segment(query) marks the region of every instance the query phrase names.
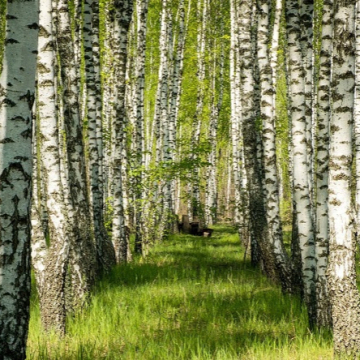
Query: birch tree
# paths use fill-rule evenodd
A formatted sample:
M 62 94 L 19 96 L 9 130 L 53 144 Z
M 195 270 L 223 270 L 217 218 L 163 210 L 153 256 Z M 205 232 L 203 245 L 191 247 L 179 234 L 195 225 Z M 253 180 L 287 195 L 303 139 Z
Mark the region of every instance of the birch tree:
M 205 91 L 206 61 L 206 38 L 208 22 L 209 0 L 198 1 L 197 16 L 198 21 L 197 38 L 197 74 L 198 86 L 196 110 L 195 116 L 194 116 L 192 140 L 192 151 L 194 152 L 200 141 L 202 123 L 203 121 L 203 115 Z M 197 164 L 196 165 L 193 170 L 193 178 L 191 196 L 190 218 L 200 215 L 200 170 Z M 193 158 L 197 163 L 198 157 L 198 155 L 193 153 Z
M 82 130 L 82 125 L 80 120 L 79 93 L 79 81 L 77 69 L 78 65 L 75 60 L 74 47 L 71 31 L 68 2 L 64 0 L 58 0 L 56 4 L 57 18 L 54 22 L 56 27 L 56 41 L 58 48 L 60 60 L 60 72 L 63 90 L 62 94 L 64 123 L 66 134 L 66 154 L 67 158 L 69 191 L 68 212 L 69 219 L 72 223 L 73 233 L 70 250 L 71 257 L 70 262 L 72 278 L 72 294 L 74 302 L 73 306 L 78 307 L 82 305 L 86 299 L 95 278 L 96 268 L 96 258 L 95 249 L 90 232 L 92 225 L 88 200 L 84 149 Z
M 279 183 L 277 171 L 275 128 L 275 95 L 274 80 L 276 77 L 276 65 L 277 61 L 273 52 L 277 51 L 278 44 L 279 18 L 275 19 L 272 49 L 268 52 L 268 44 L 270 41 L 270 13 L 269 2 L 265 0 L 258 1 L 259 9 L 258 32 L 258 58 L 260 78 L 260 110 L 262 121 L 263 166 L 265 199 L 266 205 L 267 236 L 274 256 L 274 265 L 278 270 L 278 277 L 281 282 L 283 290 L 288 291 L 291 287 L 291 280 L 289 262 L 283 243 L 282 236 L 282 228 L 280 214 Z M 275 68 L 271 66 L 271 60 L 273 65 Z
M 113 197 L 114 195 L 113 207 L 114 211 L 112 223 L 112 240 L 114 244 L 116 257 L 119 262 L 122 259 L 127 259 L 128 245 L 126 239 L 126 232 L 124 220 L 124 212 L 122 174 L 122 156 L 124 131 L 123 124 L 125 121 L 125 78 L 127 55 L 127 36 L 132 16 L 133 6 L 133 0 L 124 1 L 114 0 L 114 31 L 117 33 L 119 41 L 115 43 L 114 56 L 118 61 L 117 65 L 116 105 L 116 115 L 112 118 L 111 131 L 111 160 L 113 188 Z
M 301 33 L 300 40 L 300 45 L 302 49 L 303 65 L 305 78 L 305 107 L 306 129 L 307 152 L 308 160 L 308 175 L 309 189 L 311 205 L 313 204 L 314 188 L 313 166 L 314 161 L 313 157 L 314 153 L 313 148 L 313 118 L 314 120 L 313 111 L 313 78 L 314 71 L 313 60 L 314 56 L 313 51 L 313 41 L 314 33 L 313 28 L 314 6 L 314 0 L 306 0 L 300 2 L 299 12 L 300 20 L 300 29 Z M 311 209 L 313 216 L 313 207 Z
M 160 63 L 158 73 L 158 84 L 156 96 L 155 110 L 153 122 L 153 129 L 156 143 L 155 156 L 155 163 L 158 167 L 164 161 L 166 161 L 169 151 L 169 144 L 168 139 L 169 133 L 168 104 L 169 98 L 170 54 L 169 45 L 170 47 L 170 38 L 169 34 L 171 29 L 170 5 L 167 0 L 162 0 L 162 4 L 160 36 L 159 46 L 160 50 Z M 159 240 L 163 237 L 167 221 L 167 214 L 170 209 L 169 206 L 169 193 L 165 194 L 166 188 L 166 182 L 162 179 L 155 185 L 155 202 L 161 206 L 155 210 L 155 215 L 158 219 L 154 222 L 159 224 L 158 235 Z
M 137 37 L 136 60 L 136 72 L 135 76 L 136 80 L 135 90 L 136 100 L 136 136 L 135 140 L 136 148 L 136 154 L 135 159 L 137 167 L 145 167 L 145 132 L 144 101 L 145 79 L 145 66 L 146 44 L 147 24 L 148 4 L 148 0 L 136 0 L 137 18 Z M 142 237 L 145 232 L 144 228 L 143 209 L 143 201 L 146 197 L 143 187 L 143 172 L 142 169 L 136 179 L 135 200 L 135 212 L 136 220 L 135 224 L 136 230 L 136 243 L 142 243 Z
M 232 168 L 234 181 L 235 195 L 234 193 L 235 209 L 235 223 L 240 229 L 241 223 L 241 175 L 240 163 L 241 159 L 240 157 L 241 153 L 239 148 L 240 144 L 240 116 L 241 112 L 239 107 L 240 103 L 240 71 L 238 58 L 239 58 L 238 50 L 239 46 L 238 37 L 237 0 L 231 0 L 230 3 L 231 31 L 230 63 L 230 75 L 231 97 L 231 129 L 232 151 Z
M 217 135 L 219 115 L 222 106 L 224 89 L 224 51 L 223 42 L 221 42 L 220 49 L 217 48 L 215 39 L 213 48 L 215 49 L 214 55 L 212 72 L 211 101 L 211 105 L 209 129 L 209 133 L 208 137 L 211 149 L 208 157 L 208 161 L 210 165 L 207 170 L 206 183 L 205 214 L 205 221 L 207 225 L 211 225 L 216 222 L 217 202 L 218 197 L 217 190 L 217 179 L 216 177 L 217 173 L 216 169 L 217 165 Z M 216 86 L 217 84 L 216 80 L 218 72 L 217 71 L 217 65 L 219 65 L 219 90 L 218 99 L 216 99 Z M 221 24 L 221 35 L 223 32 L 223 24 Z M 215 53 L 219 51 L 219 56 Z M 220 56 L 220 61 L 216 60 Z
M 0 209 L 1 222 L 0 243 L 0 343 L 1 355 L 4 360 L 25 359 L 29 316 L 30 282 L 30 210 L 32 169 L 31 126 L 31 110 L 34 99 L 38 24 L 38 1 L 13 1 L 7 3 L 6 18 L 7 19 L 5 44 L 0 81 L 0 171 L 1 182 L 0 195 L 1 200 Z
M 355 89 L 354 112 L 354 132 L 355 150 L 356 172 L 356 189 L 355 193 L 356 205 L 356 224 L 357 240 L 359 240 L 360 232 L 360 170 L 359 172 L 360 166 L 360 5 L 357 1 L 356 8 L 356 59 L 355 57 L 356 65 Z
M 333 48 L 332 79 L 331 97 L 333 110 L 330 122 L 330 150 L 329 173 L 329 208 L 330 242 L 328 277 L 329 290 L 332 307 L 332 314 L 334 334 L 334 349 L 337 356 L 356 358 L 360 351 L 360 297 L 356 282 L 355 256 L 356 246 L 354 235 L 354 211 L 351 199 L 351 190 L 352 142 L 355 72 L 355 1 L 334 1 L 334 25 Z
M 169 110 L 169 149 L 168 160 L 170 164 L 175 161 L 180 157 L 176 155 L 178 133 L 177 132 L 178 124 L 178 119 L 182 86 L 185 47 L 192 1 L 188 1 L 188 9 L 186 15 L 185 8 L 185 0 L 180 0 L 178 10 L 178 19 L 179 27 L 177 39 L 177 45 L 174 51 L 172 71 L 172 75 L 170 79 Z M 177 214 L 178 200 L 180 196 L 175 194 L 177 183 L 177 191 L 181 191 L 180 182 L 175 179 L 169 179 L 168 188 L 169 194 L 171 197 L 171 209 L 172 215 L 171 223 L 174 223 L 174 215 Z M 175 44 L 175 30 L 173 43 Z M 172 228 L 176 228 L 173 225 Z
M 317 321 L 317 326 L 327 326 L 331 325 L 331 309 L 326 276 L 326 272 L 328 263 L 329 241 L 328 193 L 329 165 L 329 127 L 331 111 L 330 97 L 331 83 L 331 69 L 332 47 L 333 25 L 333 0 L 324 1 L 323 7 L 322 28 L 322 40 L 320 56 L 320 65 L 318 89 L 318 102 L 317 125 L 318 130 L 317 137 L 317 162 L 316 185 L 316 252 L 317 266 L 316 271 Z
M 52 0 L 45 0 L 40 3 L 40 9 L 37 77 L 38 81 L 37 109 L 38 121 L 37 137 L 39 152 L 39 160 L 35 159 L 34 163 L 40 162 L 36 172 L 37 178 L 34 183 L 44 190 L 44 194 L 35 193 L 33 206 L 41 218 L 40 198 L 37 202 L 37 197 L 44 196 L 46 209 L 48 215 L 47 234 L 44 230 L 38 234 L 33 233 L 32 246 L 33 260 L 39 295 L 42 325 L 46 331 L 54 330 L 60 334 L 65 334 L 66 307 L 65 302 L 65 285 L 66 275 L 69 258 L 70 239 L 72 230 L 66 215 L 67 215 L 62 180 L 67 177 L 61 174 L 62 170 L 60 163 L 66 161 L 62 158 L 64 154 L 60 150 L 59 125 L 57 114 L 56 76 L 55 72 L 56 56 L 52 22 Z
M 300 27 L 299 6 L 297 1 L 289 0 L 286 6 L 287 28 L 287 40 L 289 61 L 290 103 L 290 108 L 292 128 L 293 183 L 295 211 L 294 210 L 295 222 L 294 228 L 297 232 L 296 241 L 300 249 L 301 257 L 301 278 L 303 287 L 304 299 L 308 309 L 310 326 L 314 325 L 316 318 L 315 275 L 316 266 L 314 234 L 311 205 L 311 197 L 309 185 L 309 159 L 307 143 L 306 106 L 304 68 L 301 45 L 300 44 L 301 32 Z
M 101 113 L 102 107 L 99 59 L 99 7 L 98 0 L 87 0 L 84 4 L 84 53 L 86 70 L 87 108 L 89 159 L 90 193 L 92 216 L 94 227 L 94 231 L 98 268 L 100 272 L 109 270 L 115 262 L 115 254 L 105 228 L 104 223 L 104 197 L 103 174 L 103 143 L 102 118 Z
M 181 138 L 181 125 L 178 125 L 178 121 L 180 104 L 180 100 L 182 92 L 182 85 L 184 66 L 184 61 L 185 47 L 188 33 L 189 23 L 192 6 L 192 0 L 188 0 L 188 5 L 187 14 L 185 14 L 185 2 L 181 0 L 179 4 L 179 28 L 178 41 L 175 59 L 173 80 L 170 104 L 171 123 L 173 124 L 174 135 L 173 133 L 174 140 Z M 181 184 L 180 179 L 176 179 L 173 183 L 174 201 L 174 210 L 175 214 L 179 214 L 181 194 Z M 180 160 L 181 148 L 179 148 L 177 154 L 176 153 L 177 143 L 174 141 L 171 149 L 174 160 Z

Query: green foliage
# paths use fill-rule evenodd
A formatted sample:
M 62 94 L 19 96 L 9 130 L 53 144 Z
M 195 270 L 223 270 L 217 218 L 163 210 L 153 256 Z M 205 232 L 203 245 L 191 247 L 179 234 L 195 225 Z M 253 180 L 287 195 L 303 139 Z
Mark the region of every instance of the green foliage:
M 112 225 L 114 210 L 112 205 L 113 203 L 113 199 L 114 198 L 110 197 L 106 199 L 105 206 L 105 210 L 104 221 L 105 227 L 109 235 L 112 231 Z
M 133 263 L 115 268 L 112 273 L 99 283 L 87 309 L 68 320 L 68 334 L 61 340 L 53 334 L 47 335 L 41 332 L 38 300 L 34 290 L 31 305 L 31 320 L 28 347 L 28 359 L 58 360 L 89 359 L 139 359 L 229 360 L 233 359 L 256 360 L 290 360 L 328 359 L 332 358 L 331 334 L 327 332 L 313 333 L 308 332 L 306 311 L 298 298 L 283 295 L 280 289 L 271 285 L 259 271 L 252 268 L 248 261 L 244 262 L 236 231 L 230 228 L 216 227 L 213 237 L 208 239 L 184 235 L 172 237 L 152 250 L 146 259 L 136 258 Z
M 280 201 L 281 216 L 284 226 L 291 225 L 292 221 L 291 190 L 291 187 L 289 175 L 290 153 L 289 155 L 290 127 L 288 113 L 288 104 L 287 91 L 286 74 L 285 61 L 286 45 L 285 22 L 285 15 L 283 11 L 281 22 L 278 57 L 278 69 L 276 95 L 276 151 L 278 163 L 279 175 L 283 190 L 283 197 Z

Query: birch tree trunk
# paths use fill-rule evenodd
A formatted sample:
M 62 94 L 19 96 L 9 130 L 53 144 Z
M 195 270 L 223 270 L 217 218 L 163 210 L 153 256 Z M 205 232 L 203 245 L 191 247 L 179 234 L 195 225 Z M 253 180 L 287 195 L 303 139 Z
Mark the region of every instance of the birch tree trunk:
M 45 270 L 44 259 L 46 258 L 47 250 L 45 226 L 42 221 L 42 204 L 41 178 L 40 165 L 38 159 L 39 155 L 38 148 L 38 125 L 36 122 L 36 117 L 33 113 L 33 135 L 32 133 L 33 160 L 32 195 L 31 208 L 31 256 L 32 266 L 34 270 L 36 281 L 36 285 L 38 294 L 42 293 L 43 285 L 44 287 L 44 268 Z M 39 14 L 39 27 L 41 27 L 41 8 Z M 41 32 L 37 41 L 41 42 Z
M 210 116 L 209 133 L 210 153 L 208 157 L 208 161 L 210 165 L 207 170 L 206 183 L 205 215 L 205 224 L 210 225 L 216 223 L 217 213 L 217 202 L 218 198 L 217 187 L 217 138 L 218 122 L 223 100 L 224 86 L 223 79 L 224 81 L 224 50 L 223 43 L 221 43 L 220 58 L 220 62 L 217 61 L 216 51 L 218 51 L 215 39 L 213 47 L 215 51 L 214 60 L 213 58 L 212 81 L 211 110 Z M 219 94 L 216 102 L 216 89 L 217 67 L 218 63 L 220 67 L 219 73 Z M 221 24 L 221 34 L 223 34 L 223 24 Z
M 358 1 L 356 4 L 356 59 L 355 57 L 356 65 L 355 89 L 354 118 L 354 139 L 355 143 L 356 179 L 356 189 L 355 193 L 356 205 L 356 225 L 357 240 L 359 244 L 360 236 L 360 5 Z
M 240 159 L 240 148 L 239 150 L 240 142 L 240 112 L 239 103 L 240 97 L 238 94 L 240 91 L 240 77 L 239 73 L 240 71 L 238 59 L 239 57 L 238 51 L 239 47 L 238 30 L 238 23 L 237 19 L 238 15 L 237 8 L 237 0 L 231 0 L 230 4 L 231 28 L 230 66 L 231 103 L 231 129 L 232 151 L 232 165 L 235 193 L 234 192 L 235 202 L 235 223 L 240 232 L 241 220 L 241 192 Z
M 210 122 L 209 127 L 209 131 L 208 138 L 211 150 L 208 156 L 208 161 L 209 165 L 206 172 L 206 181 L 205 204 L 205 222 L 206 226 L 213 225 L 216 221 L 217 202 L 216 171 L 216 163 L 217 141 L 217 134 L 218 122 L 219 109 L 216 103 L 215 105 L 216 87 L 216 77 L 217 73 L 216 68 L 217 62 L 216 56 L 214 56 L 214 62 L 212 71 L 211 102 Z M 213 47 L 216 52 L 216 42 Z
M 331 81 L 332 38 L 333 34 L 333 0 L 326 0 L 323 5 L 322 32 L 322 42 L 320 56 L 320 65 L 318 89 L 318 107 L 317 120 L 318 124 L 317 143 L 316 205 L 316 251 L 317 267 L 316 271 L 317 321 L 317 326 L 330 326 L 332 322 L 331 315 L 331 309 L 326 276 L 326 272 L 328 264 L 329 242 L 328 192 L 329 170 L 329 128 L 331 109 L 330 99 Z
M 103 171 L 104 193 L 105 219 L 108 223 L 110 213 L 111 195 L 111 126 L 111 120 L 114 115 L 114 94 L 115 90 L 114 81 L 114 69 L 109 51 L 105 51 L 102 68 L 103 73 L 108 75 L 102 77 L 103 89 L 102 95 L 103 113 L 103 128 L 104 142 Z M 113 31 L 113 24 L 111 7 L 112 3 L 106 2 L 104 9 L 104 21 L 105 25 L 104 44 L 105 49 L 110 49 L 112 46 L 114 32 Z
M 238 10 L 239 32 L 240 71 L 241 89 L 242 129 L 244 145 L 244 165 L 247 177 L 246 182 L 248 193 L 251 239 L 252 261 L 257 262 L 258 252 L 260 253 L 264 271 L 271 279 L 276 280 L 277 276 L 272 259 L 272 252 L 269 246 L 266 230 L 266 220 L 263 196 L 262 179 L 260 164 L 258 160 L 258 136 L 256 124 L 256 118 L 254 78 L 255 72 L 254 44 L 252 34 L 253 6 L 253 2 L 251 0 L 241 3 Z
M 171 6 L 168 3 L 167 10 L 167 38 L 164 56 L 164 67 L 167 70 L 163 72 L 164 80 L 167 84 L 166 95 L 164 90 L 162 93 L 164 97 L 161 104 L 165 106 L 161 110 L 161 116 L 163 144 L 163 155 L 164 166 L 166 167 L 170 166 L 173 159 L 173 155 L 172 151 L 175 143 L 174 132 L 174 124 L 170 106 L 171 102 L 172 84 L 171 79 L 174 75 L 173 73 L 174 69 L 173 58 L 174 50 L 173 19 Z M 164 180 L 162 191 L 164 204 L 161 217 L 160 233 L 162 233 L 162 238 L 166 238 L 173 228 L 174 218 L 174 214 L 172 186 L 172 178 L 168 178 Z
M 179 29 L 176 52 L 174 57 L 174 61 L 171 86 L 169 106 L 169 113 L 170 117 L 169 124 L 169 161 L 172 162 L 179 158 L 176 153 L 177 145 L 177 137 L 178 117 L 180 104 L 182 79 L 183 75 L 185 47 L 192 1 L 188 1 L 188 7 L 187 14 L 185 14 L 185 4 L 184 0 L 179 1 L 179 7 L 178 11 L 179 15 Z M 180 181 L 176 179 L 171 179 L 169 185 L 168 184 L 172 199 L 172 209 L 173 215 L 178 213 L 178 208 L 180 195 L 175 195 L 176 187 L 179 193 L 181 189 Z M 174 221 L 173 217 L 172 224 Z
M 290 102 L 292 128 L 293 180 L 294 201 L 295 205 L 295 225 L 294 229 L 297 229 L 297 241 L 300 247 L 302 266 L 302 274 L 301 279 L 303 284 L 304 298 L 308 310 L 309 318 L 309 322 L 311 327 L 315 324 L 316 316 L 316 294 L 315 277 L 316 265 L 314 236 L 311 206 L 311 199 L 308 174 L 309 174 L 309 157 L 307 143 L 306 105 L 305 88 L 304 67 L 300 42 L 301 33 L 300 28 L 299 8 L 296 0 L 289 0 L 286 6 L 288 47 L 289 57 L 289 68 L 290 90 L 291 93 Z
M 169 58 L 170 50 L 169 52 L 170 41 L 169 32 L 171 28 L 169 13 L 170 6 L 167 0 L 162 0 L 161 24 L 159 45 L 160 49 L 160 62 L 158 74 L 158 85 L 156 99 L 154 119 L 153 122 L 156 145 L 155 164 L 159 165 L 166 160 L 169 152 L 169 145 L 168 141 L 169 131 L 168 109 L 169 91 L 169 66 L 170 68 Z M 159 205 L 155 211 L 156 223 L 159 225 L 157 238 L 162 240 L 167 220 L 167 213 L 169 210 L 169 194 L 166 190 L 166 184 L 164 180 L 160 180 L 158 183 L 154 184 L 155 188 L 155 195 L 154 199 L 156 204 Z
M 205 89 L 206 61 L 205 57 L 206 47 L 206 35 L 208 20 L 208 6 L 209 8 L 208 0 L 198 1 L 197 17 L 198 21 L 197 39 L 197 71 L 198 87 L 197 98 L 196 113 L 194 117 L 192 141 L 192 151 L 194 152 L 200 141 L 204 105 Z M 192 197 L 192 217 L 200 216 L 201 205 L 200 198 L 200 170 L 198 166 L 195 166 L 193 170 Z M 193 154 L 193 158 L 196 163 L 199 159 L 199 154 Z
M 30 210 L 32 169 L 31 126 L 31 110 L 34 99 L 38 24 L 38 1 L 13 1 L 7 3 L 7 19 L 5 44 L 0 81 L 0 178 L 1 183 L 0 194 L 1 201 L 0 208 L 1 223 L 0 238 L 0 343 L 1 355 L 4 360 L 25 359 L 29 316 L 30 282 Z
M 72 283 L 72 295 L 74 308 L 82 306 L 86 300 L 88 294 L 95 278 L 96 268 L 96 254 L 94 245 L 91 236 L 91 232 L 92 224 L 88 200 L 83 139 L 82 132 L 82 125 L 80 119 L 80 111 L 78 99 L 79 89 L 79 80 L 77 70 L 78 65 L 75 61 L 74 48 L 71 33 L 70 21 L 68 3 L 64 0 L 58 0 L 56 9 L 58 13 L 58 18 L 55 22 L 57 37 L 56 37 L 60 59 L 60 65 L 63 90 L 62 94 L 64 123 L 66 132 L 66 142 L 67 162 L 69 169 L 68 177 L 70 194 L 70 198 L 68 212 L 69 219 L 72 223 L 73 231 L 73 237 L 70 246 L 70 260 Z
M 300 45 L 302 49 L 303 63 L 305 78 L 305 101 L 306 133 L 308 164 L 308 178 L 312 217 L 314 215 L 313 208 L 314 187 L 313 164 L 314 160 L 313 157 L 314 153 L 313 148 L 313 78 L 314 71 L 313 60 L 313 35 L 314 0 L 304 0 L 300 2 L 299 15 L 301 20 L 300 25 L 301 34 L 300 39 Z
M 84 2 L 84 45 L 87 95 L 87 111 L 88 129 L 89 161 L 90 187 L 91 210 L 94 227 L 94 231 L 98 269 L 99 272 L 108 271 L 115 263 L 115 253 L 111 242 L 108 237 L 104 224 L 104 205 L 103 166 L 102 162 L 103 158 L 103 131 L 102 133 L 101 102 L 100 76 L 99 65 L 99 37 L 98 39 L 99 7 L 98 0 L 88 0 Z
M 356 246 L 354 235 L 354 211 L 351 199 L 351 191 L 352 141 L 355 73 L 355 1 L 334 1 L 334 26 L 333 49 L 332 84 L 331 94 L 333 105 L 332 117 L 330 121 L 330 150 L 329 173 L 329 213 L 330 235 L 329 267 L 327 272 L 330 297 L 331 299 L 334 336 L 334 347 L 336 356 L 356 358 L 360 351 L 360 297 L 356 282 L 355 256 Z
M 136 148 L 136 166 L 140 168 L 145 168 L 145 128 L 144 124 L 145 120 L 144 115 L 144 102 L 145 80 L 145 65 L 147 24 L 148 4 L 148 0 L 136 0 L 137 14 L 137 37 L 136 60 L 136 81 L 136 87 L 135 91 L 136 97 L 136 124 L 135 128 L 136 132 L 135 144 Z M 147 233 L 144 227 L 143 210 L 144 206 L 143 201 L 147 197 L 143 188 L 143 170 L 141 170 L 135 180 L 136 184 L 135 197 L 135 214 L 136 218 L 135 227 L 136 235 L 135 243 L 142 243 L 143 239 L 143 234 Z
M 59 138 L 58 134 L 59 126 L 57 119 L 57 93 L 55 69 L 56 58 L 52 25 L 52 0 L 45 0 L 40 3 L 40 30 L 39 34 L 37 75 L 38 79 L 38 99 L 37 103 L 38 121 L 38 130 L 39 164 L 39 179 L 45 194 L 41 195 L 45 198 L 48 217 L 46 240 L 44 233 L 32 239 L 33 247 L 35 273 L 39 292 L 42 325 L 46 331 L 54 330 L 63 335 L 65 331 L 66 310 L 65 305 L 65 281 L 69 256 L 70 238 L 72 230 L 66 215 L 66 206 L 63 189 L 60 163 L 66 161 L 61 157 L 65 155 L 60 150 Z M 35 198 L 34 204 L 36 207 L 36 198 L 38 194 L 34 194 Z
M 122 125 L 123 129 L 122 158 L 122 179 L 124 215 L 124 225 L 130 229 L 135 227 L 136 231 L 136 207 L 137 175 L 130 175 L 128 171 L 134 171 L 136 164 L 136 130 L 137 108 L 135 98 L 136 100 L 136 50 L 136 30 L 135 26 L 136 20 L 135 16 L 133 15 L 127 37 L 128 58 L 126 64 L 125 81 L 126 85 L 125 92 L 126 96 L 125 101 L 126 116 Z M 126 239 L 127 243 L 129 244 L 129 238 Z
M 271 68 L 271 61 L 268 46 L 270 39 L 269 29 L 270 25 L 270 12 L 268 0 L 260 0 L 258 4 L 259 8 L 258 33 L 258 56 L 260 79 L 260 89 L 261 93 L 260 109 L 262 121 L 262 134 L 264 174 L 264 184 L 266 208 L 266 215 L 268 238 L 274 256 L 274 260 L 280 282 L 284 291 L 289 291 L 291 287 L 291 277 L 288 257 L 284 248 L 282 236 L 282 228 L 280 214 L 279 183 L 277 170 L 275 128 L 275 89 L 273 86 L 273 81 L 276 77 L 276 68 Z M 270 51 L 276 51 L 277 47 L 276 39 L 278 35 L 279 28 L 274 27 L 273 45 L 274 49 Z M 278 62 L 273 58 L 273 64 Z
M 112 225 L 112 235 L 117 261 L 123 261 L 127 259 L 128 246 L 124 218 L 124 212 L 122 174 L 122 167 L 124 131 L 123 125 L 125 121 L 125 78 L 127 55 L 127 36 L 131 20 L 133 8 L 133 0 L 128 0 L 124 1 L 114 0 L 114 7 L 115 14 L 114 23 L 114 30 L 119 38 L 119 42 L 115 44 L 114 57 L 119 60 L 117 65 L 116 106 L 116 116 L 113 117 L 111 127 L 111 143 L 112 149 L 111 153 L 112 159 L 112 171 L 114 195 L 113 207 L 114 211 Z

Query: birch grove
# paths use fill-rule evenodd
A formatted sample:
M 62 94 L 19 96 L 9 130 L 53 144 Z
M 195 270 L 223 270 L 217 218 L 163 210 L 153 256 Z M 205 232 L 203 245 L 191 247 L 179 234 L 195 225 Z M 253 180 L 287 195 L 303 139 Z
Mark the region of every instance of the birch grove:
M 211 246 L 226 225 L 234 230 L 234 254 L 243 258 L 245 270 L 265 275 L 269 284 L 290 295 L 285 302 L 302 301 L 306 309 L 309 332 L 330 328 L 333 335 L 335 357 L 357 358 L 360 352 L 360 303 L 356 271 L 360 221 L 360 2 L 332 0 L 255 0 L 173 0 L 47 0 L 15 1 L 0 1 L 0 154 L 0 359 L 24 359 L 28 331 L 31 271 L 34 276 L 34 300 L 39 302 L 40 323 L 45 333 L 67 339 L 69 317 L 83 316 L 92 307 L 93 290 L 102 292 L 102 284 L 118 271 L 131 275 L 155 256 L 157 246 L 172 246 L 179 233 L 185 233 L 184 254 L 193 241 L 194 247 Z M 216 273 L 217 267 L 207 258 L 209 268 Z M 159 270 L 168 265 L 158 262 Z

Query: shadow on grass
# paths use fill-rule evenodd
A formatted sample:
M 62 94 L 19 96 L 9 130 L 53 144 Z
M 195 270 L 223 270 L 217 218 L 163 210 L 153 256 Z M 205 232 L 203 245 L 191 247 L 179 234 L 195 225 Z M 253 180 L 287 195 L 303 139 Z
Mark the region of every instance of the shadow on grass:
M 283 295 L 278 287 L 271 285 L 264 277 L 259 270 L 252 267 L 249 261 L 243 262 L 240 245 L 234 241 L 225 240 L 221 237 L 229 234 L 225 227 L 221 233 L 209 239 L 181 235 L 164 243 L 148 257 L 145 263 L 136 263 L 117 267 L 106 280 L 106 288 L 112 287 L 125 286 L 130 288 L 155 285 L 166 288 L 172 286 L 192 283 L 192 287 L 210 285 L 206 289 L 190 292 L 186 296 L 180 291 L 154 297 L 151 310 L 159 315 L 159 325 L 145 333 L 141 343 L 163 343 L 171 347 L 173 352 L 189 350 L 184 356 L 190 358 L 191 349 L 197 348 L 195 342 L 201 345 L 201 350 L 212 356 L 220 349 L 236 349 L 234 355 L 240 356 L 250 349 L 268 344 L 272 347 L 289 345 L 296 338 L 314 336 L 307 330 L 307 318 L 306 311 L 298 298 Z M 324 341 L 330 340 L 331 335 L 327 334 Z M 134 350 L 124 347 L 124 353 Z M 141 351 L 141 345 L 137 344 L 137 351 Z M 218 287 L 217 293 L 213 288 Z
M 138 258 L 134 263 L 118 266 L 102 280 L 105 287 L 114 286 L 120 286 L 137 287 L 151 284 L 161 279 L 164 282 L 188 280 L 189 279 L 208 282 L 209 278 L 218 282 L 223 280 L 227 280 L 230 274 L 234 272 L 239 272 L 238 278 L 243 281 L 259 281 L 259 278 L 263 280 L 260 270 L 253 268 L 249 261 L 242 261 L 242 252 L 239 243 L 213 238 L 211 240 L 188 235 L 180 235 L 178 240 L 173 239 L 166 243 L 161 244 L 159 249 L 149 255 L 145 262 L 141 263 Z M 227 249 L 218 253 L 217 248 Z
M 95 293 L 98 312 L 94 315 L 84 315 L 85 323 L 87 317 L 96 317 L 96 344 L 92 343 L 76 350 L 78 359 L 192 359 L 248 359 L 247 354 L 263 349 L 263 354 L 272 349 L 290 348 L 293 344 L 299 349 L 305 344 L 331 344 L 331 333 L 311 334 L 307 328 L 307 313 L 297 297 L 283 296 L 279 288 L 269 283 L 259 270 L 252 267 L 249 261 L 243 261 L 243 252 L 236 237 L 229 234 L 228 228 L 215 229 L 214 237 L 207 239 L 185 235 L 173 237 L 153 248 L 146 259 L 136 258 L 134 262 L 127 265 L 118 266 L 98 283 Z M 73 359 L 75 352 L 67 357 L 60 353 L 50 359 Z M 101 340 L 102 332 L 106 334 L 105 341 Z M 91 333 L 95 330 L 90 325 Z M 134 322 L 133 317 L 139 319 Z

